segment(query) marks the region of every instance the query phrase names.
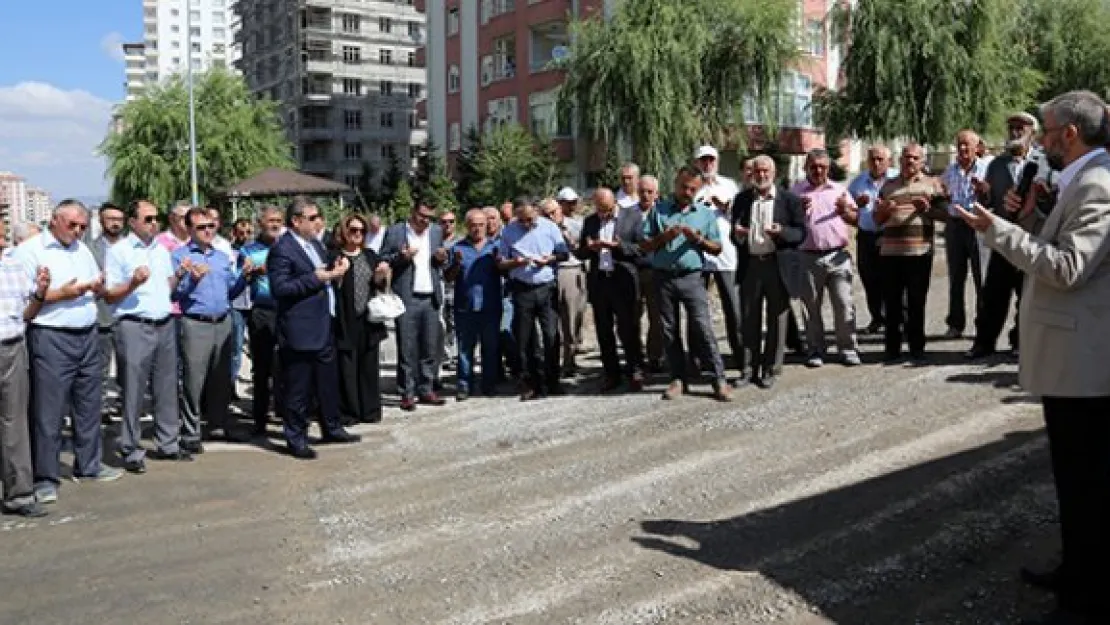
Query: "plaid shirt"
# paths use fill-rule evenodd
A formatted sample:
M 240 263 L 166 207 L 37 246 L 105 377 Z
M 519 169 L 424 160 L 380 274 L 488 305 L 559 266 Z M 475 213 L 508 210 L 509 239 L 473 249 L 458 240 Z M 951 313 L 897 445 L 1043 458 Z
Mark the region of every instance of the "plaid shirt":
M 22 315 L 33 290 L 33 285 L 21 264 L 9 255 L 4 255 L 0 260 L 0 341 L 7 340 L 24 334 L 26 326 Z

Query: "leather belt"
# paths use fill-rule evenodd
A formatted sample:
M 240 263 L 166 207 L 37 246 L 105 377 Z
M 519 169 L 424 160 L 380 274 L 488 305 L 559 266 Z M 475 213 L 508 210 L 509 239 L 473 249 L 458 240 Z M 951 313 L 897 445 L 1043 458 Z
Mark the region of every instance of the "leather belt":
M 198 314 L 186 313 L 183 315 L 188 319 L 205 323 L 216 324 L 222 322 L 227 317 L 227 313 L 217 316 L 202 315 Z
M 169 315 L 159 319 L 153 319 L 147 318 L 137 315 L 124 315 L 119 318 L 120 321 L 128 321 L 151 326 L 161 326 L 169 322 L 171 318 Z
M 814 255 L 821 256 L 829 255 L 835 253 L 845 250 L 845 246 L 840 246 L 838 247 L 821 250 L 802 250 L 803 252 Z
M 24 336 L 21 334 L 1 340 L 0 341 L 0 347 L 7 347 L 15 345 L 20 343 L 24 340 Z
M 37 330 L 46 330 L 62 332 L 62 333 L 74 335 L 79 335 L 88 334 L 99 327 L 95 324 L 82 328 L 56 327 L 36 324 L 32 324 L 31 327 Z

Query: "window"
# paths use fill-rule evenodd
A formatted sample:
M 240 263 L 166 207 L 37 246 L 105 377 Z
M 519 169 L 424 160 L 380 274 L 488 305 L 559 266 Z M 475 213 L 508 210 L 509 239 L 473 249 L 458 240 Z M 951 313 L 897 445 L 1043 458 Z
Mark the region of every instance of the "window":
M 379 31 L 385 33 L 392 33 L 392 19 L 388 17 L 380 17 L 379 20 Z
M 459 151 L 461 148 L 461 128 L 459 122 L 455 122 L 449 125 L 449 138 L 448 149 L 451 151 Z
M 394 119 L 393 112 L 389 111 L 384 111 L 380 113 L 380 126 L 384 128 L 392 128 L 394 124 Z
M 447 36 L 458 35 L 460 26 L 459 9 L 456 7 L 449 9 L 447 23 Z
M 192 42 L 190 47 L 193 53 L 200 53 L 201 51 L 201 44 L 198 42 Z
M 805 51 L 812 56 L 824 56 L 825 52 L 825 35 L 824 22 L 817 20 L 809 20 L 806 24 L 805 39 Z
M 362 130 L 362 112 L 359 110 L 346 110 L 344 113 L 344 126 L 346 130 Z
M 199 23 L 201 20 L 201 15 L 200 11 L 193 10 L 189 12 L 189 19 L 191 23 Z
M 213 12 L 211 20 L 214 25 L 221 25 L 221 26 L 225 24 L 225 15 L 223 11 Z
M 348 46 L 344 45 L 342 49 L 343 62 L 347 64 L 357 64 L 361 62 L 361 48 L 357 46 Z
M 408 114 L 408 126 L 410 129 L 414 129 L 418 127 L 418 119 L 416 113 L 410 111 Z
M 568 40 L 566 23 L 561 22 L 554 22 L 530 28 L 530 34 L 529 67 L 532 72 L 539 72 L 548 69 L 556 56 L 556 50 L 565 50 Z
M 414 160 L 419 158 L 421 150 L 420 151 L 420 146 L 414 145 L 409 145 L 408 154 L 410 160 Z
M 344 181 L 346 185 L 353 188 L 357 188 L 360 184 L 362 179 L 360 175 L 344 175 Z
M 387 160 L 392 160 L 395 156 L 396 152 L 394 146 L 387 144 L 382 144 L 380 148 L 380 154 L 382 159 Z
M 210 0 L 209 4 L 214 8 L 221 8 L 225 6 L 225 4 L 224 0 Z
M 384 80 L 379 82 L 379 88 L 381 95 L 392 95 L 393 91 L 393 81 Z
M 221 43 L 215 43 L 212 47 L 213 54 L 221 54 L 219 55 L 225 54 L 226 50 L 225 44 Z
M 362 143 L 346 143 L 344 147 L 344 158 L 349 161 L 354 160 L 362 160 Z
M 481 86 L 487 86 L 492 82 L 494 78 L 493 66 L 494 68 L 493 56 L 487 55 L 481 58 Z
M 180 49 L 180 42 L 175 40 L 171 42 L 171 48 L 177 50 L 175 49 Z
M 179 57 L 176 57 L 172 58 L 172 63 L 174 66 L 178 66 L 181 64 L 181 60 Z
M 201 29 L 198 27 L 190 27 L 189 32 L 190 37 L 200 37 L 201 35 Z
M 345 14 L 342 17 L 342 31 L 346 33 L 359 33 L 361 24 L 359 15 Z
M 422 85 L 418 83 L 409 83 L 408 88 L 408 94 L 410 98 L 419 99 L 422 95 Z
M 529 95 L 529 116 L 531 129 L 534 134 L 551 138 L 562 138 L 571 136 L 571 127 L 569 115 L 560 112 L 557 105 L 558 98 L 557 91 L 551 91 L 534 93 Z
M 499 39 L 494 42 L 493 69 L 493 79 L 497 80 L 510 79 L 514 77 L 516 65 L 515 60 L 515 38 L 509 37 Z
M 407 65 L 410 67 L 416 67 L 416 53 L 410 50 L 407 54 Z
M 459 66 L 453 64 L 448 71 L 448 82 L 447 87 L 448 93 L 455 93 L 460 90 L 461 82 Z
M 753 94 L 746 95 L 743 102 L 744 118 L 746 124 L 761 124 L 765 122 L 767 112 L 781 127 L 794 128 L 809 128 L 813 126 L 812 105 L 812 80 L 806 75 L 791 71 L 784 74 L 779 85 L 770 96 L 769 111 L 762 110 Z
M 362 91 L 362 83 L 361 79 L 351 78 L 342 78 L 343 93 L 347 95 L 361 95 Z
M 409 36 L 414 39 L 419 39 L 421 36 L 420 24 L 417 22 L 408 22 L 407 27 Z
M 176 34 L 180 33 L 180 27 L 177 25 L 171 25 L 171 33 Z M 153 27 L 147 27 L 147 32 L 152 34 L 156 33 L 156 29 Z
M 486 24 L 490 20 L 503 14 L 511 12 L 515 10 L 515 0 L 481 0 L 480 17 L 482 24 Z
M 379 49 L 379 60 L 381 64 L 386 65 L 392 65 L 392 51 L 388 49 Z
M 200 70 L 202 67 L 201 60 L 193 57 L 191 65 L 192 69 L 196 70 Z
M 175 9 L 171 9 L 170 13 L 171 17 L 177 17 L 180 15 L 180 11 L 178 9 L 174 8 Z
M 212 28 L 212 38 L 218 41 L 223 41 L 226 36 L 226 32 L 224 28 L 218 28 Z

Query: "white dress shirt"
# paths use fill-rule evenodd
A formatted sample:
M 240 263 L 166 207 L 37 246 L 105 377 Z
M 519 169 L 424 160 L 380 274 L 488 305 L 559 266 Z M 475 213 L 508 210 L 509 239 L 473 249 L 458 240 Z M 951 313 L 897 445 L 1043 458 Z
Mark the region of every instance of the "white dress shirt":
M 68 246 L 63 246 L 48 229 L 39 235 L 26 241 L 16 248 L 14 256 L 22 265 L 26 275 L 33 281 L 39 266 L 49 267 L 51 275 L 50 290 L 57 289 L 74 279 L 79 284 L 96 280 L 100 272 L 91 250 L 78 239 Z M 79 297 L 68 300 L 44 304 L 34 321 L 34 325 L 54 328 L 83 329 L 94 325 L 97 320 L 97 309 L 94 295 L 89 291 Z
M 316 269 L 324 268 L 325 264 L 324 260 L 320 255 L 314 245 L 300 236 L 295 231 L 290 231 L 295 240 L 300 244 L 313 264 Z M 326 288 L 329 301 L 329 312 L 330 316 L 334 317 L 336 313 L 336 302 L 334 290 L 331 282 L 326 282 Z
M 430 227 L 425 228 L 423 233 L 417 233 L 410 224 L 406 223 L 406 237 L 408 246 L 416 252 L 412 260 L 414 272 L 413 281 L 413 293 L 429 295 L 433 293 L 434 287 L 431 264 L 432 254 L 430 247 Z
M 715 272 L 736 272 L 738 254 L 736 248 L 728 234 L 732 231 L 732 225 L 728 213 L 724 210 L 716 209 L 717 224 L 719 232 L 723 234 L 720 238 L 721 252 L 716 256 L 705 254 L 705 270 Z
M 620 209 L 630 208 L 638 205 L 639 201 L 637 196 L 628 194 L 622 189 L 620 189 L 617 194 L 615 199 L 618 206 Z
M 366 236 L 365 247 L 373 250 L 376 254 L 380 252 L 385 234 L 385 228 L 379 228 L 376 233 L 367 233 Z
M 619 212 L 623 208 L 618 205 L 614 210 L 608 220 L 602 220 L 598 238 L 602 241 L 614 241 L 615 237 L 615 229 Z M 611 272 L 614 268 L 614 260 L 612 250 L 604 247 L 599 250 L 598 263 L 598 270 L 604 272 Z
M 1081 169 L 1090 161 L 1100 154 L 1106 153 L 1105 149 L 1100 147 L 1090 151 L 1081 157 L 1078 158 L 1070 164 L 1061 172 L 1057 183 L 1059 191 L 1061 195 L 1070 184 Z
M 772 238 L 764 230 L 774 223 L 773 210 L 776 193 L 775 187 L 772 186 L 767 198 L 757 194 L 752 206 L 749 235 L 749 255 L 762 255 L 776 252 L 776 247 Z
M 709 198 L 716 197 L 722 201 L 727 205 L 731 203 L 736 195 L 740 192 L 740 188 L 734 180 L 726 176 L 715 174 L 711 177 L 711 181 L 704 183 L 695 197 L 695 201 L 713 206 Z

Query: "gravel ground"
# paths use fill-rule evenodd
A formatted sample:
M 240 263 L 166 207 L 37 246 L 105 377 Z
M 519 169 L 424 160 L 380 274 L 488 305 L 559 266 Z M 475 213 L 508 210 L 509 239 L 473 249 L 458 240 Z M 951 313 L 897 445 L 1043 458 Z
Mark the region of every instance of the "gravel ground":
M 0 518 L 0 623 L 341 623 L 381 625 L 747 623 L 1013 624 L 1048 607 L 1048 598 L 1016 582 L 1019 565 L 1050 563 L 1056 549 L 1053 492 L 1038 405 L 1016 388 L 1016 367 L 1006 359 L 969 366 L 960 357 L 969 342 L 934 340 L 929 366 L 791 367 L 773 391 L 743 390 L 726 406 L 699 395 L 662 403 L 660 382 L 641 395 L 596 396 L 596 379 L 586 378 L 566 397 L 523 404 L 512 397 L 480 399 L 404 415 L 392 409 L 381 426 L 357 428 L 367 439 L 356 447 L 326 449 L 317 463 L 297 463 L 263 448 L 220 446 L 188 466 L 152 465 L 149 474 L 112 484 L 65 486 L 52 516 L 42 522 Z M 943 333 L 946 281 L 938 270 L 929 305 L 930 333 Z M 863 337 L 864 360 L 878 361 L 878 337 Z M 582 361 L 596 372 L 594 355 Z

